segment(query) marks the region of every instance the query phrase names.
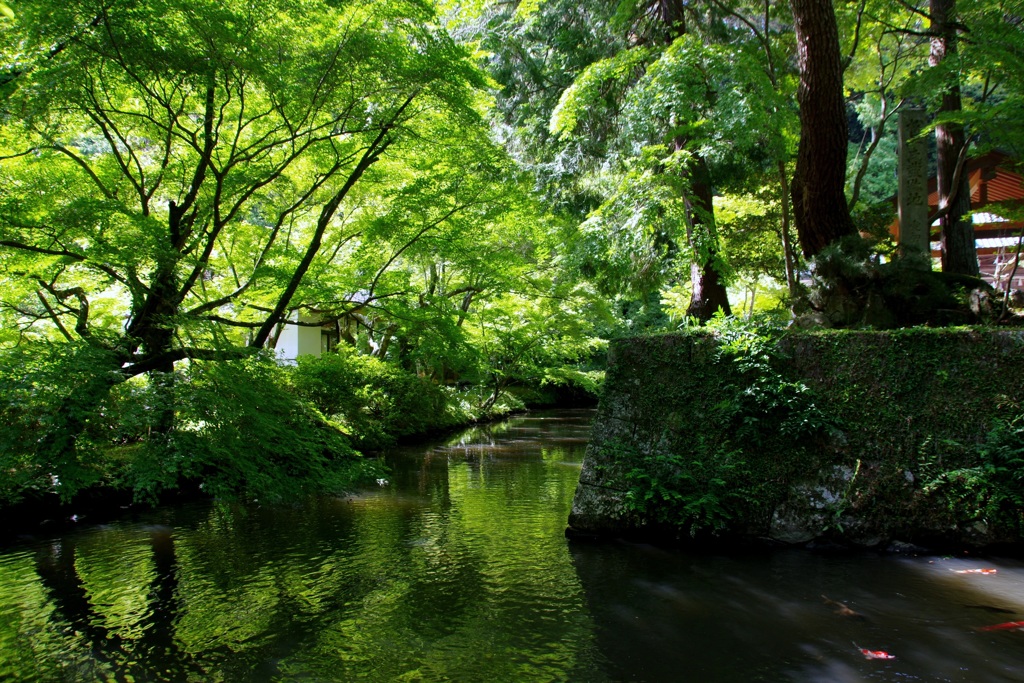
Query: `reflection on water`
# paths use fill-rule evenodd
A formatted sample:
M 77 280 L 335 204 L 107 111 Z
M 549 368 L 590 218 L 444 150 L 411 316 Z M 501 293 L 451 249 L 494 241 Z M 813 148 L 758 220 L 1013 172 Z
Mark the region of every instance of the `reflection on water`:
M 983 632 L 979 626 L 1024 618 L 1024 565 L 1016 561 L 981 562 L 949 558 L 898 558 L 873 555 L 818 556 L 801 550 L 749 556 L 697 556 L 640 545 L 571 547 L 596 628 L 599 649 L 610 663 L 609 675 L 616 680 L 674 681 L 954 681 L 1024 681 L 1024 632 Z M 970 567 L 999 568 L 995 575 L 958 574 L 953 571 Z M 881 650 L 895 656 L 893 660 L 867 659 L 858 650 Z
M 93 528 L 0 551 L 0 680 L 57 681 L 132 680 L 202 681 L 603 680 L 591 625 L 563 532 L 588 433 L 591 411 L 521 417 L 489 428 L 474 429 L 436 447 L 402 450 L 389 455 L 390 484 L 344 498 L 328 498 L 295 507 L 249 509 L 245 515 L 225 515 L 203 505 L 164 511 L 147 520 Z
M 980 631 L 977 627 L 1024 619 L 1024 567 L 1019 563 L 940 558 L 824 557 L 798 551 L 735 557 L 690 554 L 634 544 L 575 545 L 562 536 L 589 429 L 590 411 L 564 411 L 523 417 L 464 433 L 444 443 L 391 453 L 389 484 L 346 497 L 321 499 L 301 506 L 247 509 L 246 514 L 223 514 L 200 504 L 162 511 L 152 516 L 0 548 L 0 681 L 351 681 L 1024 681 L 1024 631 Z M 858 648 L 891 652 L 894 660 L 867 660 Z M 998 568 L 997 574 L 956 573 L 955 569 Z

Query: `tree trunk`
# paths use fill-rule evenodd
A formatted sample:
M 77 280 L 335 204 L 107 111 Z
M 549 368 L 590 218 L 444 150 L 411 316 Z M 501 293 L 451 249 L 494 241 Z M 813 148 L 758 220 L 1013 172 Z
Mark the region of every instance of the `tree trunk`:
M 687 237 L 692 256 L 691 265 L 691 299 L 687 309 L 687 315 L 696 318 L 702 323 L 707 321 L 720 309 L 727 315 L 731 315 L 727 292 L 719 271 L 717 233 L 715 229 L 713 199 L 709 170 L 705 158 L 694 152 L 687 177 L 689 185 L 685 199 L 688 214 Z M 686 33 L 684 0 L 661 0 L 658 6 L 661 20 L 667 29 L 666 40 L 668 44 Z M 684 141 L 677 138 L 674 142 L 676 152 L 684 147 Z
M 831 243 L 855 231 L 845 196 L 845 180 L 848 143 L 848 131 L 843 89 L 843 72 L 835 13 L 830 0 L 791 0 L 797 44 L 800 79 L 798 98 L 801 128 L 796 169 L 791 188 L 793 215 L 801 247 L 805 256 L 811 258 Z
M 715 230 L 713 200 L 707 165 L 702 157 L 696 156 L 690 174 L 690 189 L 686 201 L 689 223 L 687 227 L 687 236 L 693 256 L 691 262 L 691 299 L 687 309 L 687 315 L 696 318 L 702 323 L 708 321 L 719 309 L 726 315 L 732 315 L 726 289 L 717 269 L 717 234 Z
M 143 356 L 156 359 L 168 354 L 174 345 L 176 317 L 179 313 L 181 294 L 175 271 L 179 258 L 176 252 L 173 256 L 166 256 L 153 275 L 145 301 L 127 329 L 127 336 L 139 342 Z M 174 360 L 166 359 L 153 366 L 147 374 L 159 398 L 158 404 L 152 407 L 153 416 L 152 429 L 153 434 L 166 435 L 173 431 L 175 422 L 174 373 Z
M 798 295 L 798 281 L 795 262 L 797 258 L 791 242 L 790 223 L 790 190 L 786 170 L 786 163 L 780 159 L 777 164 L 779 176 L 779 197 L 782 213 L 781 232 L 787 288 L 789 295 L 794 298 Z
M 937 162 L 937 184 L 940 209 L 948 205 L 949 211 L 940 219 L 941 235 L 941 259 L 943 272 L 979 276 L 979 267 L 976 252 L 973 224 L 967 215 L 970 211 L 970 191 L 967 173 L 962 173 L 957 186 L 952 186 L 961 151 L 966 143 L 963 126 L 955 123 L 945 123 L 936 126 Z M 930 0 L 932 34 L 929 63 L 934 68 L 947 59 L 955 59 L 957 50 L 956 28 L 953 19 L 956 0 Z M 939 113 L 961 111 L 960 81 L 954 76 L 942 97 Z
M 165 270 L 161 269 L 153 278 L 145 301 L 139 312 L 133 319 L 128 329 L 128 336 L 140 342 L 142 353 L 148 357 L 157 357 L 169 351 L 172 347 L 174 336 L 174 317 L 178 314 L 177 293 L 172 265 Z M 166 362 L 154 369 L 159 372 L 173 372 L 173 362 Z

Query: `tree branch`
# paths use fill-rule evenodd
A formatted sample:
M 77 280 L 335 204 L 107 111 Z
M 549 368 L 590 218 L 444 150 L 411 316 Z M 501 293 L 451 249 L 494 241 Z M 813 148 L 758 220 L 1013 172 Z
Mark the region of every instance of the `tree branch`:
M 897 0 L 898 4 L 909 10 L 913 13 L 917 14 L 931 22 L 932 18 L 931 14 L 915 6 L 906 0 Z
M 130 362 L 127 366 L 122 368 L 122 372 L 126 377 L 131 377 L 146 373 L 174 362 L 185 359 L 200 360 L 236 360 L 252 356 L 257 351 L 249 347 L 241 347 L 233 349 L 225 350 L 214 349 L 178 348 Z
M 85 160 L 67 148 L 62 145 L 54 143 L 51 148 L 67 156 L 87 173 L 104 196 L 108 199 L 115 199 L 116 195 L 108 189 Z
M 861 0 L 857 13 L 857 18 L 855 26 L 854 38 L 849 53 L 844 59 L 841 68 L 845 71 L 853 61 L 859 44 L 863 17 L 865 12 L 866 0 Z
M 42 254 L 71 258 L 77 261 L 85 261 L 86 257 L 84 255 L 66 250 L 57 250 L 34 246 L 23 243 L 10 240 L 0 240 L 0 246 L 4 246 Z
M 53 285 L 42 280 L 37 280 L 42 287 L 63 304 L 64 300 L 73 296 L 78 300 L 79 306 L 78 310 L 69 308 L 76 318 L 75 330 L 83 339 L 87 339 L 91 337 L 91 332 L 88 328 L 89 312 L 89 303 L 84 290 L 82 287 L 74 287 L 62 290 L 56 289 Z
M 187 193 L 179 206 L 172 200 L 169 204 L 169 226 L 172 247 L 177 250 L 181 249 L 190 236 L 190 231 L 183 228 L 186 223 L 191 223 L 191 220 L 183 221 L 185 215 L 193 208 L 211 162 L 215 141 L 214 132 L 215 102 L 215 89 L 212 83 L 207 85 L 204 101 L 204 139 L 199 161 L 194 173 Z
M 967 139 L 959 152 L 955 169 L 951 182 L 951 194 L 948 196 L 944 205 L 938 208 L 935 214 L 929 217 L 927 223 L 930 226 L 937 220 L 944 218 L 952 209 L 956 202 L 960 190 L 962 174 L 966 166 L 967 157 L 967 153 L 971 143 L 970 139 Z
M 252 346 L 261 347 L 265 344 L 278 319 L 282 318 L 290 303 L 291 299 L 308 270 L 322 243 L 322 239 L 327 227 L 344 198 L 369 167 L 374 164 L 391 143 L 390 133 L 405 111 L 419 94 L 418 88 L 407 97 L 394 113 L 388 122 L 382 126 L 377 136 L 366 149 L 362 157 L 342 187 L 323 208 L 315 230 L 305 254 L 277 303 L 272 313 L 251 342 Z
M 37 297 L 49 315 L 51 319 L 67 341 L 73 341 L 72 337 L 60 320 L 58 314 L 52 308 L 46 300 L 41 290 L 36 290 Z

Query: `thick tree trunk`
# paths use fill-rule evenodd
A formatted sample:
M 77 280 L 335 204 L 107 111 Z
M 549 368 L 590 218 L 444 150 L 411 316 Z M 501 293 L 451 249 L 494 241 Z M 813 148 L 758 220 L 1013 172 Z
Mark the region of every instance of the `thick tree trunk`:
M 835 13 L 830 0 L 791 0 L 797 44 L 800 79 L 798 94 L 801 128 L 796 169 L 791 188 L 793 214 L 801 247 L 806 258 L 813 257 L 828 245 L 842 237 L 855 232 L 845 196 L 845 178 L 848 143 L 848 131 L 843 89 L 843 72 Z
M 961 173 L 957 186 L 953 185 L 959 158 L 966 142 L 963 126 L 953 123 L 946 123 L 936 126 L 937 160 L 937 184 L 940 209 L 948 206 L 950 210 L 940 219 L 941 233 L 941 259 L 943 272 L 977 276 L 979 272 L 973 225 L 969 218 L 970 206 L 970 191 L 967 173 Z M 931 40 L 929 64 L 935 68 L 948 59 L 955 59 L 957 50 L 956 30 L 953 18 L 956 0 L 930 0 L 931 25 L 934 34 Z M 943 95 L 939 113 L 961 111 L 960 83 L 954 78 Z
M 692 255 L 691 266 L 691 298 L 686 314 L 704 323 L 720 309 L 727 315 L 731 315 L 727 292 L 718 268 L 718 249 L 710 175 L 706 161 L 700 154 L 694 153 L 688 174 L 689 188 L 685 198 L 689 220 L 686 233 Z M 666 41 L 670 43 L 686 33 L 686 27 L 683 0 L 660 0 L 658 7 L 662 23 L 667 28 Z M 684 147 L 684 140 L 676 139 L 674 144 L 677 151 Z
M 152 430 L 155 434 L 168 434 L 173 430 L 175 421 L 174 378 L 174 361 L 170 360 L 169 353 L 173 347 L 175 319 L 179 312 L 181 294 L 175 273 L 177 258 L 167 258 L 165 262 L 159 265 L 150 282 L 149 291 L 143 304 L 133 317 L 126 335 L 140 345 L 142 354 L 149 358 L 158 359 L 165 355 L 169 358 L 155 364 L 149 371 L 149 377 L 160 398 L 160 404 L 153 407 L 154 415 Z
M 726 289 L 713 263 L 709 261 L 702 266 L 691 262 L 691 272 L 692 290 L 691 299 L 687 309 L 687 315 L 703 322 L 710 320 L 720 309 L 724 315 L 732 315 Z
M 168 263 L 162 264 L 152 278 L 146 298 L 140 308 L 135 313 L 127 330 L 127 336 L 139 344 L 144 355 L 148 357 L 157 357 L 169 351 L 172 347 L 174 339 L 174 321 L 179 309 L 178 300 L 180 295 L 175 276 L 175 260 L 168 259 Z M 158 372 L 173 372 L 173 362 L 165 362 L 153 369 Z
M 693 256 L 691 263 L 691 298 L 686 314 L 706 323 L 719 309 L 726 315 L 732 315 L 726 289 L 717 269 L 717 236 L 714 222 L 712 190 L 709 181 L 709 174 L 705 160 L 698 156 L 694 161 L 690 176 L 690 188 L 686 201 L 690 222 L 687 229 L 687 236 Z

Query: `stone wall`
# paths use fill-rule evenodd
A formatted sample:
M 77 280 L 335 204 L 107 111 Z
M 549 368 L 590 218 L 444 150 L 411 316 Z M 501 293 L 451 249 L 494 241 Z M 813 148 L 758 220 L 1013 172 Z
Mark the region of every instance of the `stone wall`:
M 990 456 L 993 426 L 1021 415 L 1024 402 L 1024 332 L 963 329 L 917 329 L 883 332 L 833 331 L 789 334 L 777 342 L 773 380 L 787 383 L 787 394 L 753 410 L 751 386 L 758 380 L 733 357 L 722 353 L 714 335 L 684 334 L 618 340 L 612 344 L 605 387 L 570 516 L 570 532 L 581 534 L 653 534 L 658 536 L 766 539 L 789 544 L 825 539 L 869 547 L 905 542 L 931 546 L 980 546 L 1021 541 L 1021 510 L 1012 503 L 1024 496 L 1024 471 L 1015 479 L 1012 468 Z M 785 404 L 789 395 L 803 402 L 800 410 L 815 417 L 809 428 Z

